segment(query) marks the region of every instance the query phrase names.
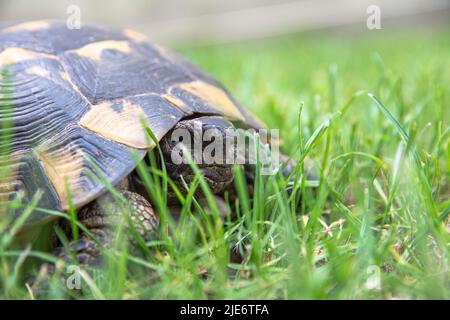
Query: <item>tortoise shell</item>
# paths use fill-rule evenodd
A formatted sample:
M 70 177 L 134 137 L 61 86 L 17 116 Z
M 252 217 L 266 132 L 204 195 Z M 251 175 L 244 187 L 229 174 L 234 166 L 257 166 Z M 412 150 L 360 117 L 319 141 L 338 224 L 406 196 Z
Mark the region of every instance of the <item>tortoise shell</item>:
M 116 30 L 93 26 L 84 26 L 78 30 L 69 30 L 63 22 L 51 21 L 38 21 L 11 25 L 0 28 L 0 166 L 9 169 L 9 175 L 2 174 L 0 181 L 0 202 L 8 201 L 19 195 L 24 203 L 29 203 L 38 190 L 44 191 L 38 206 L 58 210 L 67 210 L 71 199 L 74 207 L 78 208 L 98 197 L 106 189 L 99 179 L 100 175 L 114 186 L 134 169 L 136 158 L 143 158 L 148 149 L 155 146 L 143 128 L 143 119 L 157 139 L 161 139 L 180 119 L 201 114 L 220 115 L 258 129 L 259 125 L 248 113 L 244 111 L 222 85 L 211 77 L 167 49 L 148 41 L 144 35 L 128 29 Z

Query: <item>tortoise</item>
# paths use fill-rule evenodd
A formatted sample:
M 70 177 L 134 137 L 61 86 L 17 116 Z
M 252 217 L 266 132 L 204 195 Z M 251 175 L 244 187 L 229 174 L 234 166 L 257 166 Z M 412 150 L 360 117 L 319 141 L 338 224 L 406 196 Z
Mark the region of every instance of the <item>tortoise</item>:
M 43 20 L 3 26 L 0 30 L 0 65 L 2 69 L 0 84 L 2 95 L 0 102 L 0 136 L 9 138 L 8 148 L 4 138 L 0 142 L 0 161 L 10 163 L 10 175 L 0 179 L 0 201 L 4 202 L 19 196 L 23 203 L 29 203 L 38 190 L 42 191 L 38 207 L 67 212 L 70 206 L 77 208 L 78 220 L 99 239 L 106 241 L 111 236 L 104 216 L 113 215 L 100 204 L 107 198 L 107 189 L 98 177 L 100 173 L 108 183 L 117 188 L 130 203 L 146 231 L 156 230 L 159 220 L 135 170 L 137 160 L 144 159 L 148 150 L 156 146 L 142 126 L 142 118 L 169 157 L 174 145 L 168 133 L 180 127 L 192 133 L 195 125 L 222 130 L 239 126 L 259 130 L 263 127 L 259 121 L 239 105 L 222 84 L 192 64 L 165 48 L 149 41 L 143 34 L 127 29 L 114 29 L 97 26 L 84 26 L 80 29 L 69 30 L 64 22 Z M 202 174 L 214 193 L 219 194 L 229 187 L 233 179 L 232 165 L 214 164 L 201 166 Z M 96 243 L 83 233 L 76 244 L 79 263 L 98 261 Z M 189 165 L 178 166 L 166 159 L 167 172 L 174 181 L 189 181 L 193 171 Z M 48 221 L 52 217 L 37 210 L 27 220 L 27 225 Z M 55 249 L 55 253 L 62 258 L 67 256 L 63 247 Z

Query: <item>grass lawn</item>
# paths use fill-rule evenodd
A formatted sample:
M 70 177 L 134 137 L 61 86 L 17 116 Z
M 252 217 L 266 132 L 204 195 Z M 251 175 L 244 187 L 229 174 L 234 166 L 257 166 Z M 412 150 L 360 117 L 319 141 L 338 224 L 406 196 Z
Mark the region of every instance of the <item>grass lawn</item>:
M 48 299 L 66 295 L 84 298 L 151 299 L 157 298 L 218 299 L 385 299 L 450 298 L 449 278 L 450 148 L 450 38 L 448 33 L 411 33 L 388 35 L 373 32 L 360 37 L 315 35 L 297 36 L 252 43 L 177 49 L 184 55 L 223 82 L 238 100 L 271 128 L 278 128 L 283 141 L 282 150 L 295 159 L 309 158 L 320 179 L 318 187 L 311 187 L 303 178 L 291 183 L 281 176 L 257 176 L 254 188 L 254 197 L 249 200 L 239 170 L 235 182 L 240 197 L 235 201 L 228 201 L 228 216 L 220 217 L 211 197 L 208 205 L 201 206 L 188 194 L 178 224 L 174 224 L 164 205 L 164 171 L 140 168 L 161 211 L 163 230 L 159 241 L 150 243 L 150 249 L 131 250 L 121 229 L 114 249 L 105 249 L 106 263 L 104 270 L 82 275 L 83 294 L 62 288 L 58 275 L 52 279 Z M 13 243 L 21 222 L 1 221 L 0 226 L 0 298 L 31 298 L 23 281 L 38 268 L 27 261 L 51 258 L 33 249 L 17 250 Z M 201 178 L 191 189 L 203 187 Z M 296 173 L 299 178 L 304 168 L 300 164 Z

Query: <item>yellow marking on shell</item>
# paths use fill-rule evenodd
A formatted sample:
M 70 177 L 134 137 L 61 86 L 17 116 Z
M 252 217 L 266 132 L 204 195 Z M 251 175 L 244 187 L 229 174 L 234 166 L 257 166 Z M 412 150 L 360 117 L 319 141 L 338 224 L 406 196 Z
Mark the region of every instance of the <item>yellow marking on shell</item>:
M 38 30 L 47 29 L 50 25 L 48 21 L 42 20 L 41 21 L 37 21 L 27 22 L 15 25 L 4 29 L 3 32 L 6 33 L 24 31 L 34 31 Z
M 141 106 L 132 104 L 126 100 L 122 100 L 122 110 L 120 111 L 113 110 L 111 103 L 105 102 L 104 103 L 92 106 L 90 111 L 84 115 L 80 122 L 81 126 L 100 135 L 109 140 L 115 141 L 134 148 L 141 149 L 145 149 L 153 145 L 150 141 L 143 127 L 142 120 L 146 121 L 147 117 Z
M 68 82 L 69 82 L 73 85 L 74 85 L 72 80 L 67 72 L 60 72 L 60 75 L 62 79 Z
M 167 101 L 185 113 L 189 113 L 188 114 L 192 113 L 191 111 L 186 105 L 183 101 L 169 94 L 165 94 L 161 96 Z
M 30 60 L 41 58 L 57 59 L 56 57 L 48 54 L 43 53 L 39 53 L 24 49 L 15 47 L 11 47 L 6 49 L 0 53 L 0 66 L 13 64 L 18 63 L 25 61 Z
M 235 119 L 242 120 L 244 121 L 244 119 L 238 108 L 222 89 L 202 81 L 197 80 L 192 82 L 180 84 L 178 87 L 198 97 L 205 102 L 210 106 L 218 111 Z
M 147 36 L 139 32 L 129 29 L 124 29 L 123 34 L 132 40 L 138 43 L 140 43 L 145 42 L 149 40 Z
M 50 152 L 42 149 L 35 151 L 45 171 L 57 194 L 63 208 L 63 209 L 67 209 L 68 201 L 68 193 L 69 191 L 73 199 L 77 199 L 81 196 L 83 196 L 83 191 L 78 183 L 79 183 L 83 171 L 85 167 L 84 163 L 85 157 L 84 152 L 79 148 L 71 148 L 68 146 L 63 149 Z
M 102 51 L 110 49 L 115 50 L 125 53 L 129 53 L 131 50 L 129 42 L 123 41 L 108 40 L 106 41 L 102 41 L 89 44 L 77 49 L 68 51 L 70 53 L 74 53 L 79 55 L 85 57 L 89 58 L 95 61 L 101 60 Z
M 27 74 L 34 75 L 45 78 L 49 78 L 50 76 L 50 72 L 42 67 L 38 66 L 34 66 L 27 68 L 25 71 Z

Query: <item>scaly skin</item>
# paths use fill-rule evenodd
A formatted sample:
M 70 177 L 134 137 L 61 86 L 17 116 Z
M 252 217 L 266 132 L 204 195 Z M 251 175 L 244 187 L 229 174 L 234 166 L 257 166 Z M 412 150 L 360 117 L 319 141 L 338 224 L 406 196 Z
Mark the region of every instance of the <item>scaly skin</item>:
M 234 128 L 233 124 L 221 117 L 213 116 L 204 116 L 198 118 L 180 121 L 176 125 L 160 142 L 161 149 L 164 157 L 164 161 L 168 175 L 173 182 L 177 185 L 181 192 L 185 192 L 186 190 L 184 183 L 188 185 L 194 180 L 195 175 L 189 163 L 176 164 L 172 162 L 172 153 L 179 141 L 172 141 L 171 136 L 175 130 L 185 130 L 191 137 L 190 141 L 191 145 L 189 149 L 192 158 L 194 155 L 194 136 L 201 133 L 195 131 L 201 129 L 204 135 L 209 130 L 215 130 L 216 134 L 222 135 L 224 144 L 223 146 L 224 150 L 223 157 L 221 160 L 222 163 L 206 163 L 202 162 L 197 164 L 199 170 L 202 174 L 205 181 L 213 194 L 217 194 L 221 192 L 233 182 L 233 164 L 226 164 L 226 149 L 225 145 L 226 131 Z M 168 198 L 169 203 L 176 204 L 176 198 L 174 194 L 169 193 Z M 203 195 L 199 187 L 196 194 L 197 198 L 202 199 Z M 204 142 L 203 147 L 209 144 L 209 142 Z
M 93 267 L 101 265 L 103 260 L 101 255 L 102 247 L 112 247 L 116 234 L 115 229 L 122 218 L 121 208 L 115 204 L 110 195 L 104 195 L 81 210 L 78 215 L 79 220 L 89 231 L 93 237 L 82 231 L 77 241 L 71 241 L 68 246 L 69 250 L 62 246 L 57 247 L 53 250 L 53 254 L 60 260 L 69 264 L 75 263 L 82 267 L 83 265 Z M 136 230 L 145 241 L 155 238 L 159 223 L 159 219 L 151 205 L 142 195 L 126 190 L 119 191 L 129 204 L 132 210 L 131 220 Z M 46 263 L 41 268 L 40 275 L 33 285 L 34 292 L 39 295 L 47 285 L 47 277 L 56 273 L 57 268 L 55 264 Z M 66 219 L 60 223 L 62 228 L 70 236 L 70 226 Z

